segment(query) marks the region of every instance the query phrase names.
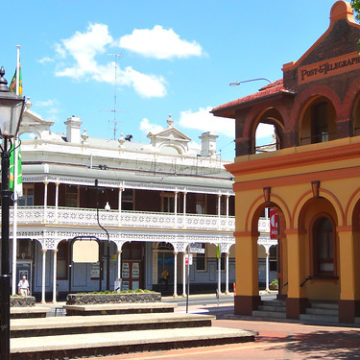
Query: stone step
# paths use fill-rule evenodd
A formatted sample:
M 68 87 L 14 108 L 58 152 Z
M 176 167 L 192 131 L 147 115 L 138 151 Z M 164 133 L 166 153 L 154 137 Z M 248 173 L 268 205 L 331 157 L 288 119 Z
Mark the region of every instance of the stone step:
M 76 316 L 81 315 L 85 316 L 100 315 L 125 314 L 146 313 L 152 313 L 173 312 L 177 304 L 158 302 L 154 302 L 152 303 L 114 303 L 100 304 L 78 305 L 64 305 L 63 307 L 65 310 L 67 316 Z
M 286 307 L 284 306 L 278 306 L 263 304 L 265 305 L 262 305 L 258 306 L 258 310 L 262 311 L 279 312 L 284 312 L 286 311 Z
M 333 309 L 323 308 L 317 307 L 319 308 L 307 308 L 306 310 L 306 314 L 321 315 L 326 315 L 331 316 L 338 317 L 339 312 L 337 309 Z
M 310 305 L 311 308 L 315 308 L 328 309 L 338 310 L 338 304 L 333 302 L 329 303 L 325 302 L 311 302 Z
M 316 323 L 333 324 L 337 324 L 338 322 L 338 316 L 323 315 L 307 314 L 300 314 L 299 320 L 304 321 L 311 323 Z
M 263 318 L 276 319 L 285 319 L 286 317 L 286 313 L 284 312 L 274 311 L 276 312 L 269 311 L 255 310 L 252 312 L 252 316 L 255 317 Z
M 282 300 L 266 300 L 262 301 L 262 304 L 265 305 L 273 306 L 286 307 L 286 302 Z
M 10 339 L 11 359 L 24 359 L 31 360 L 35 359 L 62 358 L 100 356 L 133 352 L 160 350 L 201 346 L 226 344 L 253 341 L 256 333 L 252 331 L 247 331 L 235 329 L 212 327 L 203 327 L 199 328 L 195 328 L 130 331 L 122 332 L 105 332 L 100 335 L 96 333 L 90 334 L 63 335 L 40 337 L 16 338 Z
M 20 307 L 10 307 L 10 317 L 11 319 L 24 318 L 39 318 L 46 317 L 47 314 L 51 311 L 50 307 L 34 306 L 30 306 L 24 307 L 18 306 Z
M 36 322 L 31 319 L 17 319 L 11 320 L 10 327 L 11 338 L 42 336 L 48 336 L 72 334 L 98 333 L 156 329 L 194 327 L 211 326 L 211 321 L 216 318 L 211 315 L 185 314 L 179 313 L 162 313 L 150 314 L 103 315 L 91 316 L 53 317 L 38 319 Z

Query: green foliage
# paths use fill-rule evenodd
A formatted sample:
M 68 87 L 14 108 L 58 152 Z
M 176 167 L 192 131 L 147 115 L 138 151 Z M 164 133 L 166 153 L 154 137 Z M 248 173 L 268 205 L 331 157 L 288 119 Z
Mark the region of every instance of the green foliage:
M 355 12 L 355 18 L 358 20 L 360 20 L 360 0 L 352 0 L 351 2 L 351 6 L 352 6 Z
M 98 295 L 117 294 L 119 293 L 116 291 L 112 291 L 106 290 L 105 291 L 101 291 L 83 292 L 76 293 L 79 295 L 86 295 L 91 294 Z M 145 289 L 146 290 L 141 289 L 138 289 L 134 290 L 125 290 L 120 292 L 120 294 L 133 293 L 153 293 L 155 292 Z
M 271 288 L 278 289 L 278 279 L 275 279 L 271 281 L 269 285 L 270 287 Z

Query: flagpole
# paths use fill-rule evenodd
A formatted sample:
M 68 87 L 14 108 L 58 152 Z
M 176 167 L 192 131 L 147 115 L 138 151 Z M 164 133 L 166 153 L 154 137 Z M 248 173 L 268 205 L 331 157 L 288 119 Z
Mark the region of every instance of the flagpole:
M 18 141 L 17 136 L 14 141 L 14 192 L 13 215 L 13 239 L 12 246 L 13 244 L 12 255 L 12 295 L 16 295 L 17 283 L 16 273 L 17 267 L 17 207 L 18 205 L 17 200 L 18 196 L 17 194 L 18 172 Z M 20 89 L 19 79 L 20 75 L 20 45 L 16 45 L 17 51 L 16 77 L 16 95 L 19 95 Z

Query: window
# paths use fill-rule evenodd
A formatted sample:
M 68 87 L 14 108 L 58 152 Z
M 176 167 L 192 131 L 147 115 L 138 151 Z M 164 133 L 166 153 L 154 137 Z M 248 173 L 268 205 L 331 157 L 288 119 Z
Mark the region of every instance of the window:
M 206 271 L 206 249 L 205 244 L 201 244 L 203 249 L 205 249 L 205 250 L 204 254 L 196 254 L 196 270 L 199 271 Z
M 316 143 L 328 141 L 328 107 L 326 102 L 323 102 L 316 104 L 312 107 L 311 112 L 311 143 Z
M 34 189 L 33 185 L 23 185 L 23 195 L 20 199 L 19 197 L 18 204 L 20 206 L 34 206 Z
M 134 210 L 134 190 L 132 189 L 124 189 L 122 195 L 122 210 Z
M 32 259 L 32 241 L 29 239 L 18 239 L 17 246 L 17 259 L 20 260 L 28 260 Z
M 60 280 L 66 280 L 68 277 L 68 250 L 69 246 L 68 242 L 63 241 L 61 242 L 60 242 L 58 246 L 57 261 L 57 279 Z
M 169 212 L 173 213 L 174 212 L 175 196 L 174 194 L 166 193 L 162 193 L 161 196 L 161 202 L 162 212 Z
M 65 206 L 68 207 L 78 207 L 79 205 L 79 194 L 78 187 L 77 185 L 73 186 L 70 185 L 65 187 Z
M 277 260 L 278 256 L 277 254 L 278 246 L 271 246 L 269 250 L 270 251 L 269 262 L 270 271 L 277 271 Z
M 314 275 L 323 276 L 335 276 L 335 257 L 334 234 L 333 225 L 331 221 L 328 217 L 321 217 L 314 222 L 312 236 L 313 234 L 314 271 Z
M 204 194 L 196 194 L 196 204 L 195 206 L 196 210 L 196 214 L 205 214 L 206 212 L 206 195 Z

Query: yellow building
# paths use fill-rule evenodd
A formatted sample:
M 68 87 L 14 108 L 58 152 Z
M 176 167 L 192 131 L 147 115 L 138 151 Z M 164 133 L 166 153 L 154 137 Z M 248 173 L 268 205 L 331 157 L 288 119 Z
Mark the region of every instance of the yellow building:
M 226 167 L 234 176 L 236 227 L 236 281 L 235 314 L 251 314 L 259 305 L 257 248 L 258 220 L 265 208 L 275 208 L 279 217 L 279 270 L 279 298 L 286 298 L 286 313 L 288 318 L 298 318 L 306 309 L 310 302 L 317 300 L 337 302 L 339 306 L 339 321 L 352 322 L 360 313 L 360 75 L 360 60 L 357 43 L 360 38 L 360 25 L 355 22 L 350 4 L 344 1 L 336 1 L 331 10 L 329 28 L 298 61 L 283 65 L 283 78 L 260 89 L 257 93 L 214 108 L 212 112 L 217 116 L 236 119 L 236 162 Z M 256 130 L 260 123 L 273 125 L 276 151 L 262 151 L 256 142 Z

